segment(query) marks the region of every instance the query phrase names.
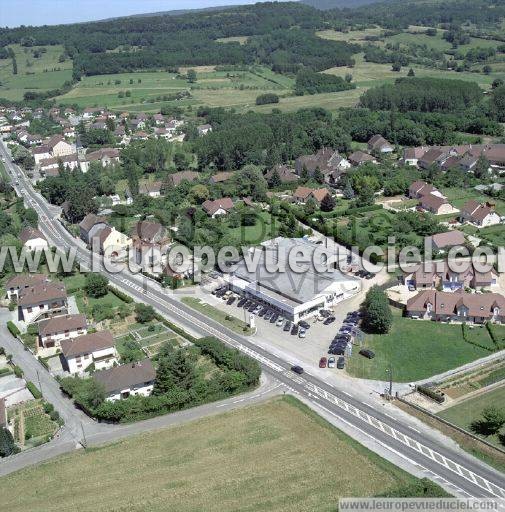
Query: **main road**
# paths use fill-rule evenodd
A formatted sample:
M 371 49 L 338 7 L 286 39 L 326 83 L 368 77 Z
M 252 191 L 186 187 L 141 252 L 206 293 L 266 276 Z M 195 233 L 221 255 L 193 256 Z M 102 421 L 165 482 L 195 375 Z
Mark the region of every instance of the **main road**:
M 408 462 L 411 466 L 421 470 L 456 495 L 495 498 L 505 498 L 505 476 L 469 455 L 448 446 L 433 436 L 414 428 L 401 420 L 401 416 L 394 417 L 379 409 L 379 404 L 371 402 L 359 392 L 351 394 L 325 382 L 318 377 L 306 371 L 303 375 L 297 375 L 290 371 L 291 362 L 284 360 L 256 345 L 252 339 L 248 339 L 233 332 L 216 322 L 179 302 L 155 282 L 126 269 L 116 273 L 107 273 L 110 283 L 125 291 L 137 301 L 152 305 L 160 314 L 188 330 L 203 336 L 211 335 L 257 360 L 261 365 L 264 373 L 276 379 L 302 398 L 330 415 L 336 416 L 361 436 L 366 436 Z M 16 193 L 23 197 L 26 205 L 37 210 L 40 228 L 51 244 L 64 250 L 75 249 L 77 260 L 85 270 L 90 268 L 90 252 L 66 230 L 58 219 L 58 213 L 32 186 L 31 182 L 12 161 L 4 145 L 0 143 L 0 153 L 5 159 L 5 165 L 13 180 Z M 107 439 L 124 436 L 121 432 L 122 426 L 108 426 Z

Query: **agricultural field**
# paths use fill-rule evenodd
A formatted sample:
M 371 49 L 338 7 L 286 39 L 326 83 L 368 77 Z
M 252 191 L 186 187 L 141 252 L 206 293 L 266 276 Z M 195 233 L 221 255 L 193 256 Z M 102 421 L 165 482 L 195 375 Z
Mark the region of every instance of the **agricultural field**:
M 461 325 L 452 325 L 429 321 L 416 320 L 402 317 L 402 311 L 393 307 L 393 322 L 390 332 L 385 335 L 367 335 L 364 345 L 376 353 L 374 360 L 369 360 L 359 355 L 356 347 L 347 364 L 347 370 L 349 374 L 355 377 L 380 380 L 388 380 L 388 375 L 386 371 L 391 365 L 393 371 L 393 379 L 397 382 L 411 382 L 427 378 L 444 372 L 483 357 L 490 355 L 490 351 L 463 341 Z M 472 332 L 471 339 L 479 342 L 485 346 L 493 347 L 488 333 L 485 328 L 476 327 Z M 501 326 L 499 332 L 503 332 Z
M 493 406 L 499 409 L 503 409 L 505 402 L 505 386 L 501 386 L 459 403 L 454 406 L 444 410 L 437 415 L 465 429 L 469 430 L 472 422 L 481 418 L 482 413 L 485 408 Z M 500 447 L 502 447 L 497 437 L 493 435 L 486 438 L 486 440 Z
M 215 70 L 213 66 L 195 67 L 197 74 L 197 81 L 191 85 L 182 74 L 186 72 L 186 68 L 180 68 L 181 75 L 162 71 L 156 72 L 137 72 L 84 77 L 74 89 L 56 100 L 61 104 L 76 104 L 81 107 L 92 106 L 105 106 L 119 110 L 152 112 L 158 111 L 162 105 L 172 105 L 182 107 L 205 105 L 216 106 L 245 106 L 254 105 L 257 96 L 265 92 L 275 92 L 280 95 L 289 94 L 294 84 L 294 80 L 263 67 L 255 67 L 248 70 L 227 72 Z
M 63 45 L 45 46 L 36 46 L 28 48 L 24 48 L 18 45 L 11 45 L 16 57 L 18 72 L 15 76 L 11 59 L 0 59 L 0 97 L 12 100 L 22 100 L 25 91 L 44 91 L 59 88 L 67 81 L 72 80 L 72 62 L 69 58 L 63 62 L 59 62 L 59 58 L 63 51 Z M 46 49 L 45 53 L 41 53 L 39 58 L 34 58 L 34 52 L 42 50 Z
M 420 481 L 364 448 L 291 397 L 284 397 L 258 405 L 181 425 L 135 436 L 116 443 L 87 451 L 82 450 L 18 472 L 0 479 L 0 491 L 3 507 L 11 512 L 40 509 L 42 503 L 45 510 L 54 512 L 72 509 L 83 511 L 138 510 L 187 512 L 197 510 L 225 512 L 239 510 L 280 512 L 293 510 L 293 502 L 299 511 L 335 511 L 339 496 L 373 496 L 416 486 Z M 125 467 L 135 478 L 135 485 L 124 475 Z M 96 500 L 96 490 L 100 487 L 100 499 Z M 441 496 L 446 494 L 435 487 L 437 494 Z

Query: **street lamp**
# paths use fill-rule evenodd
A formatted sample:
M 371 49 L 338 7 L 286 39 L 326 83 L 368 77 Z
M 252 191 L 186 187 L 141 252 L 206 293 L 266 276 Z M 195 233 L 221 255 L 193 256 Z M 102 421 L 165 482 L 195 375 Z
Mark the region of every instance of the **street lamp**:
M 387 370 L 386 368 L 386 372 L 389 376 L 389 391 L 388 393 L 391 398 L 393 395 L 393 372 L 391 364 Z

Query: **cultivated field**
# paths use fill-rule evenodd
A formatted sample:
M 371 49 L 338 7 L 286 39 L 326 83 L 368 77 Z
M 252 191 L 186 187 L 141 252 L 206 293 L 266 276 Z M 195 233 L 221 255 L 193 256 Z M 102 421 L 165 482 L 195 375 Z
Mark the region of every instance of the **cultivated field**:
M 180 512 L 200 510 L 222 512 L 241 510 L 274 512 L 283 511 L 335 511 L 339 496 L 373 496 L 413 483 L 415 479 L 372 453 L 329 425 L 294 399 L 284 397 L 261 405 L 204 419 L 185 425 L 136 436 L 102 448 L 74 453 L 0 479 L 0 492 L 3 508 L 12 512 L 31 510 L 57 511 L 72 510 L 100 512 L 114 510 L 151 512 L 173 510 Z
M 22 100 L 25 92 L 29 90 L 41 92 L 61 87 L 65 81 L 72 80 L 72 61 L 68 59 L 60 64 L 58 60 L 63 51 L 63 46 L 59 45 L 39 47 L 24 48 L 18 45 L 10 45 L 16 56 L 18 71 L 17 75 L 13 74 L 12 59 L 0 59 L 0 97 L 12 100 Z M 39 58 L 34 58 L 34 52 L 41 50 L 43 47 L 47 52 L 41 53 Z

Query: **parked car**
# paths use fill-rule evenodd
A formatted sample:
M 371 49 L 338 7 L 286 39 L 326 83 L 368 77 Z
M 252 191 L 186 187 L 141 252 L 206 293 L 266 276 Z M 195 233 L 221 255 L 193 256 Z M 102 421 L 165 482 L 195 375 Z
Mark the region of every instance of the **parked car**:
M 298 333 L 299 328 L 297 324 L 293 324 L 291 330 L 291 334 L 293 335 L 297 335 Z
M 259 317 L 264 317 L 267 312 L 268 312 L 268 308 L 267 307 L 263 307 L 259 313 L 258 314 Z
M 238 307 L 243 307 L 247 301 L 245 298 L 242 298 L 238 301 L 237 306 Z
M 372 351 L 368 349 L 361 349 L 359 352 L 359 354 L 369 359 L 373 359 L 375 357 L 375 353 Z
M 319 315 L 324 318 L 328 318 L 331 314 L 331 312 L 323 309 L 319 311 Z
M 229 305 L 231 305 L 236 301 L 236 297 L 232 296 L 227 300 L 227 304 Z
M 284 324 L 283 331 L 287 332 L 290 331 L 291 327 L 291 323 L 289 320 Z
M 344 355 L 345 353 L 345 346 L 344 348 L 340 346 L 333 346 L 335 347 L 330 347 L 328 351 L 329 354 L 340 355 Z
M 253 314 L 258 315 L 261 310 L 263 309 L 262 306 L 258 305 L 253 311 Z
M 345 358 L 341 356 L 342 357 L 339 357 L 336 365 L 337 369 L 344 369 L 345 367 Z
M 274 312 L 271 318 L 270 319 L 270 323 L 275 323 L 279 317 L 279 314 Z
M 306 336 L 306 330 L 304 328 L 300 328 L 298 334 L 299 338 L 305 338 Z
M 335 321 L 335 317 L 334 316 L 330 316 L 326 318 L 323 323 L 325 325 L 329 325 Z
M 249 305 L 248 311 L 251 312 L 255 311 L 257 307 L 257 304 L 253 302 L 250 306 Z
M 280 317 L 279 317 L 276 322 L 276 326 L 279 327 L 281 327 L 284 323 L 284 318 Z
M 220 286 L 216 288 L 211 291 L 212 296 L 213 295 L 218 295 L 216 294 L 224 288 L 221 286 Z
M 293 372 L 298 374 L 301 375 L 304 373 L 304 369 L 300 366 L 299 365 L 295 365 L 291 367 L 291 369 Z
M 268 321 L 270 320 L 274 313 L 272 312 L 274 311 L 269 310 L 265 313 L 264 318 L 267 322 Z
M 371 279 L 375 277 L 375 274 L 371 272 L 367 272 L 365 276 L 365 277 L 367 280 Z
M 319 362 L 319 368 L 326 368 L 327 366 L 327 358 L 322 356 Z
M 416 287 L 414 285 L 410 284 L 408 287 L 408 290 L 412 292 L 415 291 L 416 291 Z
M 310 328 L 310 324 L 309 324 L 305 321 L 300 321 L 299 324 L 300 327 L 305 329 L 306 330 Z
M 332 356 L 328 358 L 328 368 L 334 368 L 335 366 L 335 357 Z

